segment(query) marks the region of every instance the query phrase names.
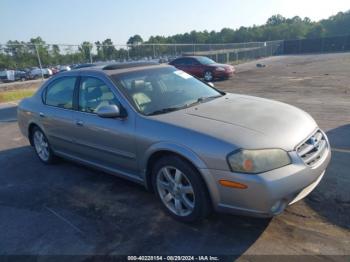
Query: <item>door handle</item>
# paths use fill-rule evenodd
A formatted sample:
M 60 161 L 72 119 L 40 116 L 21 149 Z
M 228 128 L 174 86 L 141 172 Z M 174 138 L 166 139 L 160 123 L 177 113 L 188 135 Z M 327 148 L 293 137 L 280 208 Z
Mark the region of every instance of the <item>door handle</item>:
M 81 126 L 85 125 L 84 124 L 84 122 L 80 120 L 77 120 L 76 123 L 76 125 Z
M 40 117 L 44 118 L 45 116 L 45 114 L 41 112 L 39 114 Z

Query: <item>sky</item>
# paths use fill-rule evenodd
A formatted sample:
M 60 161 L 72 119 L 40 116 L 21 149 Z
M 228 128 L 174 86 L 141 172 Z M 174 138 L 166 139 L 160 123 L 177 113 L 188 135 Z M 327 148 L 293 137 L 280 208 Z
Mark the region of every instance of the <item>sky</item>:
M 165 36 L 192 31 L 213 30 L 219 31 L 225 27 L 236 29 L 242 26 L 248 26 L 264 24 L 269 17 L 275 14 L 280 14 L 286 17 L 298 16 L 303 17 L 307 16 L 314 21 L 329 17 L 340 11 L 346 11 L 350 9 L 350 0 L 335 0 L 331 1 L 319 0 L 226 0 L 61 0 L 55 1 L 45 0 L 0 0 L 0 43 L 5 43 L 9 40 L 29 41 L 30 38 L 40 36 L 48 43 L 80 44 L 84 41 L 94 42 L 98 40 L 102 41 L 107 38 L 111 38 L 114 44 L 125 44 L 129 37 L 135 34 L 140 34 L 145 41 L 152 35 L 161 35 Z

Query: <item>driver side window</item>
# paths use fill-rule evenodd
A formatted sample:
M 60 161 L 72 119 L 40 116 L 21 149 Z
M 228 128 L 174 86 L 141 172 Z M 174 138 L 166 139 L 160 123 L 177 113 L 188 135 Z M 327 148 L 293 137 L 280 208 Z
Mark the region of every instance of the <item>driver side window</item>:
M 96 113 L 98 109 L 102 106 L 111 105 L 119 105 L 118 101 L 113 93 L 107 85 L 101 80 L 97 78 L 91 77 L 83 77 L 80 84 L 79 91 L 79 111 L 91 113 Z

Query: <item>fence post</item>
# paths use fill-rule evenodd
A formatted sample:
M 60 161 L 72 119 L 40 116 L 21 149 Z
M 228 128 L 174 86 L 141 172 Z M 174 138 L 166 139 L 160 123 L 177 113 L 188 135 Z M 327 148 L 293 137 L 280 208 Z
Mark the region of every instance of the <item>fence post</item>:
M 153 58 L 155 59 L 156 56 L 155 51 L 155 45 L 153 43 Z
M 37 45 L 34 44 L 35 49 L 36 51 L 37 57 L 39 64 L 39 65 L 41 72 L 42 80 L 44 80 L 44 74 L 43 73 L 41 61 L 37 46 Z

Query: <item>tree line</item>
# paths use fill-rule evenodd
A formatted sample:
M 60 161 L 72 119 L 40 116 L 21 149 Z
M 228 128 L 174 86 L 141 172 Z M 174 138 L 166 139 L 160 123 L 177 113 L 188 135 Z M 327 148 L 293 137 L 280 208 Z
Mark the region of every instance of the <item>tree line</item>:
M 281 15 L 274 15 L 269 18 L 265 24 L 259 26 L 241 27 L 237 29 L 225 28 L 219 31 L 192 31 L 188 33 L 181 34 L 177 34 L 170 36 L 151 36 L 148 40 L 144 41 L 140 35 L 131 36 L 126 43 L 130 47 L 116 47 L 110 38 L 103 41 L 97 41 L 93 43 L 86 41 L 82 42 L 78 47 L 74 46 L 48 45 L 41 37 L 33 38 L 28 42 L 14 40 L 10 40 L 4 45 L 0 47 L 0 68 L 23 68 L 38 65 L 37 54 L 40 55 L 41 63 L 46 66 L 51 65 L 79 63 L 93 61 L 121 60 L 131 58 L 137 58 L 154 55 L 155 51 L 153 45 L 146 45 L 140 46 L 140 44 L 211 44 L 232 43 L 253 42 L 313 38 L 319 38 L 324 37 L 350 34 L 350 10 L 319 21 L 311 21 L 308 17 L 302 18 L 298 16 L 290 18 L 286 18 Z M 157 54 L 171 52 L 167 46 L 157 47 Z

